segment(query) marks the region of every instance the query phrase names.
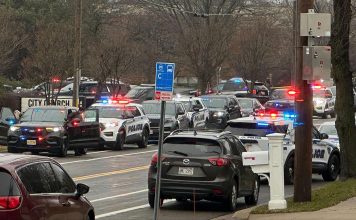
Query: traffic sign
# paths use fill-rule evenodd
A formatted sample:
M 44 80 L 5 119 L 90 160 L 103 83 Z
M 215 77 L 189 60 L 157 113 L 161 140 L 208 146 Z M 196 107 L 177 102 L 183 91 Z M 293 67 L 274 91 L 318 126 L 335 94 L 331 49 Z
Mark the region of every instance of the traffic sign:
M 173 96 L 174 73 L 175 68 L 175 64 L 173 63 L 169 63 L 157 62 L 156 65 L 156 73 L 155 94 L 155 99 L 160 100 L 166 101 L 167 100 L 171 100 Z

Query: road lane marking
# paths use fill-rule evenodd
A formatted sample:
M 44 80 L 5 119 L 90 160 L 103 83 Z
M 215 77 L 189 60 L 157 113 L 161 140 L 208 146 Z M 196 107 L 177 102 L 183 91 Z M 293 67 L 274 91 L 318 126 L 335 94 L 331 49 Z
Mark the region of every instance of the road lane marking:
M 146 192 L 148 192 L 148 189 L 143 189 L 145 190 L 141 190 L 133 192 L 122 194 L 108 197 L 100 198 L 101 199 L 90 200 L 91 203 L 92 201 L 92 203 L 101 201 L 108 200 L 116 198 L 124 197 L 132 195 L 141 193 Z
M 156 152 L 158 150 L 152 150 L 148 151 L 138 152 L 136 153 L 124 154 L 109 156 L 105 157 L 101 157 L 89 159 L 83 160 L 72 161 L 60 163 L 62 165 L 78 163 L 84 162 L 88 162 L 100 160 L 114 158 L 124 157 L 129 156 L 143 154 Z
M 94 154 L 96 154 L 108 152 L 111 150 L 104 150 L 102 151 L 97 151 L 91 152 L 87 152 L 87 155 Z
M 142 205 L 128 208 L 115 211 L 98 215 L 95 216 L 95 219 L 97 219 L 113 216 L 119 214 L 136 210 L 151 207 L 147 204 L 143 205 Z M 170 203 L 174 200 L 166 200 L 162 203 L 165 204 Z
M 139 206 L 137 206 L 133 207 L 120 210 L 116 211 L 103 214 L 95 216 L 95 219 L 98 219 L 112 216 L 123 213 L 133 211 L 138 209 L 142 209 L 144 208 L 151 207 L 147 204 Z
M 112 171 L 110 172 L 100 173 L 83 176 L 73 178 L 74 181 L 79 181 L 91 179 L 95 178 L 108 176 L 120 174 L 123 174 L 131 172 L 145 170 L 149 168 L 149 165 L 147 165 L 143 166 L 136 167 L 120 170 Z

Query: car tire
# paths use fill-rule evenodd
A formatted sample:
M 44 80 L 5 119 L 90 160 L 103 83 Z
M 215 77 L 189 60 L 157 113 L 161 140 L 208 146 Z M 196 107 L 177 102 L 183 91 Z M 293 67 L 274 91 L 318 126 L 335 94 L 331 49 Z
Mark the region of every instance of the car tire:
M 144 128 L 142 132 L 142 133 L 141 137 L 142 135 L 140 142 L 138 142 L 138 147 L 141 148 L 147 148 L 148 144 L 149 132 L 147 128 Z
M 330 113 L 331 118 L 335 118 L 336 117 L 336 113 L 335 112 L 331 112 L 333 113 Z
M 285 162 L 284 169 L 284 183 L 287 185 L 292 185 L 294 182 L 294 156 L 292 156 L 288 158 L 289 159 Z
M 66 140 L 62 140 L 61 146 L 59 150 L 58 151 L 57 156 L 62 157 L 66 157 L 67 155 L 68 150 L 68 146 L 66 142 Z
M 238 189 L 238 185 L 235 180 L 233 182 L 229 191 L 229 194 L 226 199 L 224 203 L 225 203 L 226 209 L 229 211 L 235 211 L 237 207 Z
M 155 208 L 154 207 L 155 194 L 149 193 L 148 194 L 148 201 L 151 208 Z
M 125 141 L 125 135 L 124 131 L 121 130 L 121 132 L 120 130 L 117 136 L 116 141 L 113 145 L 112 148 L 112 150 L 116 151 L 120 151 L 124 149 L 123 148 Z
M 327 113 L 323 113 L 322 115 L 322 119 L 327 119 L 328 114 Z
M 76 156 L 86 155 L 87 153 L 87 148 L 76 148 L 74 149 L 75 155 Z
M 260 184 L 259 176 L 257 175 L 256 175 L 254 183 L 253 193 L 251 195 L 247 196 L 245 196 L 245 201 L 246 205 L 256 205 L 258 201 L 259 196 Z
M 335 181 L 337 178 L 340 172 L 340 161 L 339 157 L 335 154 L 331 154 L 333 155 L 329 158 L 329 161 L 327 165 L 327 169 L 322 173 L 322 178 L 323 176 L 324 181 Z

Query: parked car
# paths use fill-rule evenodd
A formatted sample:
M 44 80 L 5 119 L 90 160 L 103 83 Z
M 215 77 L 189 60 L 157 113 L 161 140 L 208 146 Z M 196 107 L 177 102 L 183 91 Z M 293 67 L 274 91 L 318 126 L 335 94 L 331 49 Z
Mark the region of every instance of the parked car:
M 226 83 L 224 83 L 219 93 L 227 95 L 234 95 L 237 97 L 246 97 L 248 94 L 248 90 L 249 92 L 248 86 L 244 80 L 243 78 L 242 78 L 237 77 L 229 79 Z
M 329 88 L 323 88 L 319 89 L 313 89 L 313 115 L 318 116 L 319 116 L 325 119 L 330 114 L 331 118 L 335 118 L 336 115 L 335 110 L 335 103 L 336 97 L 334 97 L 331 89 Z
M 174 98 L 174 100 L 183 103 L 187 112 L 188 117 L 190 121 L 189 123 L 189 127 L 192 128 L 201 127 L 205 127 L 207 122 L 209 118 L 209 111 L 200 97 L 191 97 L 187 96 L 189 97 L 180 97 Z
M 155 89 L 154 85 L 140 85 L 142 86 L 137 86 L 131 89 L 125 96 L 126 98 L 131 99 L 133 102 L 137 103 L 141 103 L 147 100 L 154 100 L 155 98 Z
M 241 142 L 229 132 L 207 131 L 175 131 L 165 139 L 163 147 L 162 159 L 161 188 L 160 195 L 162 200 L 167 199 L 175 199 L 179 202 L 189 200 L 202 200 L 221 201 L 227 210 L 234 211 L 237 207 L 237 201 L 238 197 L 245 197 L 245 204 L 252 205 L 257 204 L 260 184 L 259 178 L 252 170 L 250 166 L 243 166 L 242 161 L 242 152 L 247 152 Z M 154 153 L 148 173 L 148 199 L 150 207 L 154 207 L 155 192 L 156 186 L 155 187 L 157 172 L 157 153 Z
M 257 112 L 264 111 L 265 108 L 264 107 L 257 99 L 253 98 L 237 98 L 239 104 L 241 108 L 241 111 L 242 117 L 247 117 L 256 113 Z
M 228 120 L 237 118 L 242 117 L 241 110 L 241 108 L 238 103 L 236 96 L 232 95 L 207 95 L 201 97 L 205 105 L 208 107 L 209 111 L 209 117 L 206 126 L 209 128 L 225 128 Z
M 2 107 L 1 109 L 0 116 L 0 145 L 7 145 L 7 137 L 9 129 L 13 124 L 16 124 L 17 120 L 11 109 L 6 107 Z
M 180 129 L 185 129 L 189 128 L 189 123 L 190 121 L 186 110 L 183 103 L 175 101 L 167 101 L 166 106 L 164 126 L 164 137 L 166 137 L 175 130 Z M 151 130 L 149 138 L 150 141 L 157 141 L 159 137 L 159 128 L 161 108 L 160 105 L 160 101 L 154 100 L 147 101 L 143 101 L 142 105 L 146 114 L 150 121 L 150 128 Z
M 89 187 L 80 183 L 76 185 L 72 179 L 59 163 L 52 159 L 47 157 L 41 157 L 28 155 L 0 154 L 0 219 L 5 220 L 17 220 L 24 219 L 28 220 L 51 219 L 60 219 L 83 220 L 83 219 L 94 220 L 95 216 L 94 208 L 87 198 L 82 195 L 89 193 Z

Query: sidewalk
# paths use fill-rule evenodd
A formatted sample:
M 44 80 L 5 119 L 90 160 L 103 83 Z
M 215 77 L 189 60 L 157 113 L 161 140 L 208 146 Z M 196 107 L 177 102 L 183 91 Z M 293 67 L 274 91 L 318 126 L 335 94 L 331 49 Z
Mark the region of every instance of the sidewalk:
M 289 213 L 267 214 L 249 214 L 251 209 L 244 210 L 236 212 L 232 217 L 225 216 L 226 218 L 222 217 L 214 219 L 215 220 L 274 220 L 316 220 L 320 219 L 325 220 L 336 220 L 334 219 L 343 220 L 356 220 L 356 197 L 349 199 L 329 208 L 322 209 L 318 211 L 312 212 Z

